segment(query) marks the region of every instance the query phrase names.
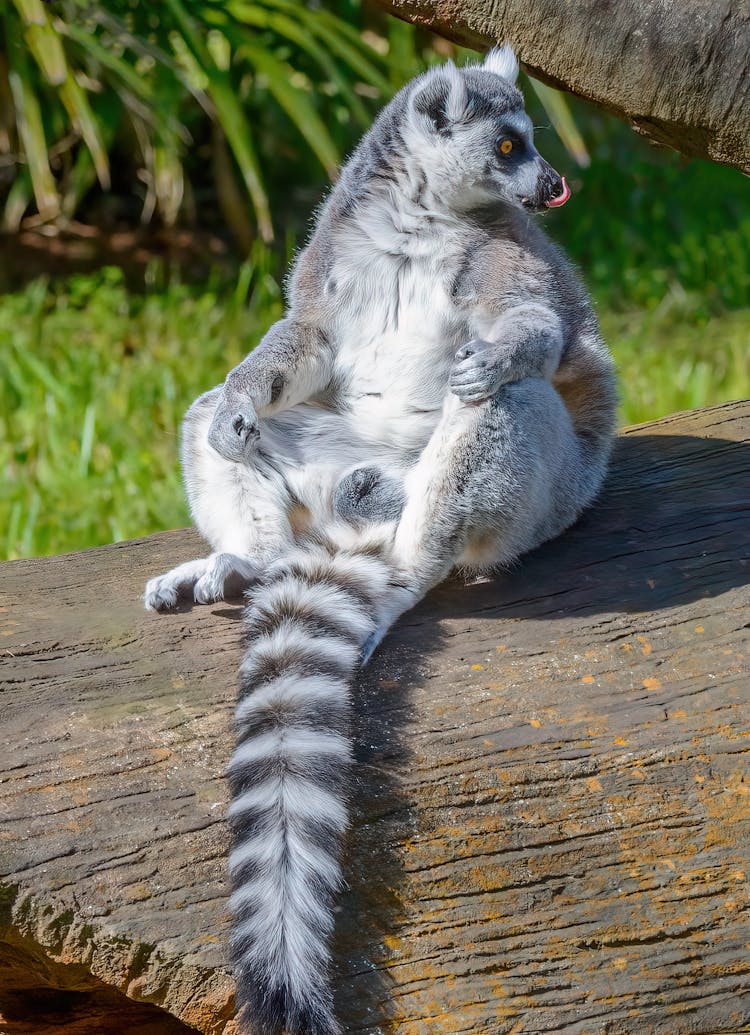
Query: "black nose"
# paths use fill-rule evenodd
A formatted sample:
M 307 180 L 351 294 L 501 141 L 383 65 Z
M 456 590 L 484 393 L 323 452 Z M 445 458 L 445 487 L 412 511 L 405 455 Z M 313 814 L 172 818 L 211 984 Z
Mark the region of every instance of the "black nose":
M 547 163 L 543 161 L 543 169 L 540 179 L 539 188 L 540 200 L 545 203 L 558 197 L 564 192 L 564 183 L 562 177 Z

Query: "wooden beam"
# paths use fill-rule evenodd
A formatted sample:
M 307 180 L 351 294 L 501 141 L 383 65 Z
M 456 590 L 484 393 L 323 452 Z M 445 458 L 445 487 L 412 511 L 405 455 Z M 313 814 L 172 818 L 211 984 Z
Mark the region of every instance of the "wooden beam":
M 626 432 L 618 443 L 612 476 L 598 505 L 568 534 L 532 554 L 512 572 L 476 585 L 447 584 L 399 623 L 359 682 L 355 818 L 345 863 L 350 888 L 342 901 L 337 942 L 339 1008 L 347 1032 L 423 1035 L 529 1032 L 745 1032 L 750 1024 L 748 873 L 750 835 L 748 666 L 750 402 L 670 417 Z M 154 1031 L 184 1031 L 171 1020 L 212 1035 L 224 1030 L 232 1011 L 232 984 L 226 964 L 226 765 L 232 749 L 231 714 L 239 652 L 239 604 L 193 607 L 160 618 L 142 611 L 139 598 L 145 578 L 201 551 L 195 534 L 185 531 L 60 557 L 15 562 L 1 567 L 0 660 L 2 739 L 0 801 L 0 1008 L 10 1032 L 46 1033 L 43 990 L 56 1010 L 70 1010 L 70 1031 L 122 1032 L 110 1002 L 93 1028 L 74 1027 L 77 998 L 53 992 L 78 990 L 94 1010 L 102 989 L 162 1008 L 149 1019 Z M 152 1031 L 142 1019 L 127 1031 Z

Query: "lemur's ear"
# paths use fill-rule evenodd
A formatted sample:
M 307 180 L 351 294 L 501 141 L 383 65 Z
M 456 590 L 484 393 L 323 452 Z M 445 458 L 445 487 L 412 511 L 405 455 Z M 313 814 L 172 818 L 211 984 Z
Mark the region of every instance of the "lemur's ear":
M 467 102 L 466 88 L 462 75 L 452 62 L 448 61 L 445 65 L 428 72 L 424 82 L 411 97 L 411 108 L 416 115 L 428 119 L 436 130 L 444 132 L 449 129 L 450 125 L 461 121 L 466 112 Z
M 504 78 L 514 85 L 519 71 L 519 64 L 513 49 L 511 45 L 506 43 L 502 46 L 493 48 L 487 53 L 482 66 L 484 69 Z

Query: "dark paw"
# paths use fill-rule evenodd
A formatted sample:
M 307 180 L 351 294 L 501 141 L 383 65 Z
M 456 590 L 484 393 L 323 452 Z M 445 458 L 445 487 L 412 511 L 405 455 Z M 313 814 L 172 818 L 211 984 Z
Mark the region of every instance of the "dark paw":
M 232 413 L 220 407 L 216 411 L 208 433 L 208 444 L 226 459 L 235 462 L 246 462 L 255 450 L 260 434 L 258 419 L 252 407 L 248 406 L 242 411 Z
M 341 480 L 336 490 L 333 503 L 335 513 L 345 520 L 352 522 L 371 522 L 397 520 L 404 506 L 404 492 L 402 484 L 394 478 L 384 475 L 382 471 L 376 467 L 364 467 L 356 470 Z

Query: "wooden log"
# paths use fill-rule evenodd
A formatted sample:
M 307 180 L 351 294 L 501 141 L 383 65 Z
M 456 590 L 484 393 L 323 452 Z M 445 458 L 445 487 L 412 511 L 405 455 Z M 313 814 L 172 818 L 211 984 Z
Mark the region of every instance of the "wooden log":
M 508 0 L 498 4 L 481 0 L 377 0 L 389 12 L 464 45 L 483 51 L 499 42 L 512 41 L 525 67 L 535 77 L 593 102 L 620 117 L 651 140 L 672 147 L 688 157 L 708 158 L 750 172 L 750 13 L 746 0 L 683 0 L 679 3 L 660 3 L 649 0 Z
M 350 887 L 341 904 L 336 947 L 339 1009 L 347 1032 L 416 1035 L 541 1032 L 675 1035 L 747 1031 L 750 1021 L 748 601 L 750 526 L 750 401 L 674 416 L 627 431 L 619 440 L 612 475 L 600 502 L 572 531 L 532 554 L 511 572 L 475 585 L 448 583 L 399 623 L 359 682 L 355 818 L 345 861 Z M 201 551 L 195 533 L 184 531 L 71 555 L 5 564 L 1 570 L 0 665 L 3 734 L 0 845 L 0 1007 L 9 1033 L 106 1032 L 231 1031 L 232 985 L 226 963 L 226 788 L 222 773 L 232 750 L 231 714 L 239 649 L 239 604 L 195 607 L 162 617 L 144 614 L 138 598 L 146 577 Z

